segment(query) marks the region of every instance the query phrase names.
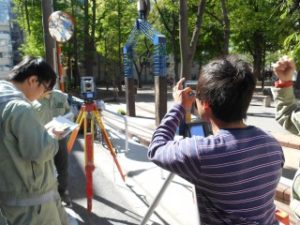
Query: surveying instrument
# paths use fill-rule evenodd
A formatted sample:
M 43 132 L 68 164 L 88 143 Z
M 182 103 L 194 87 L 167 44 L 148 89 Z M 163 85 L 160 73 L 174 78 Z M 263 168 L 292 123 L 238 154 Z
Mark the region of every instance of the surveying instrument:
M 102 120 L 101 115 L 98 110 L 94 99 L 95 97 L 95 87 L 93 77 L 81 77 L 81 94 L 84 98 L 84 102 L 81 108 L 78 116 L 75 123 L 79 124 L 78 128 L 73 131 L 70 136 L 69 140 L 67 144 L 67 149 L 69 153 L 71 151 L 79 131 L 82 125 L 84 130 L 84 137 L 85 145 L 84 143 L 85 163 L 86 187 L 87 207 L 87 211 L 91 212 L 92 208 L 93 188 L 93 179 L 92 174 L 95 168 L 94 163 L 94 154 L 93 150 L 94 136 L 94 128 L 95 121 L 100 130 L 104 140 L 111 155 L 115 163 L 123 181 L 125 181 L 125 176 L 117 159 L 115 151 L 107 133 Z

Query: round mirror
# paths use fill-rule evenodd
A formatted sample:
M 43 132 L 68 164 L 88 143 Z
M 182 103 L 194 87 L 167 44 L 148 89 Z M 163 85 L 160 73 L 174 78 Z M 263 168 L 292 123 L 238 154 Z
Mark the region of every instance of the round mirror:
M 74 22 L 72 17 L 68 14 L 64 12 L 60 11 L 55 11 L 50 15 L 48 20 L 49 26 L 49 32 L 52 37 L 53 38 L 58 42 L 65 42 L 69 40 L 72 36 L 74 31 Z

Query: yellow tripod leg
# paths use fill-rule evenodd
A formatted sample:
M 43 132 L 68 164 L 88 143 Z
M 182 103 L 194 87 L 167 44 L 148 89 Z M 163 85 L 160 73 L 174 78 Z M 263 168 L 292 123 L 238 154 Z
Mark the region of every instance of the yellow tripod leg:
M 86 188 L 87 206 L 87 210 L 90 214 L 92 210 L 93 189 L 93 172 L 95 168 L 94 163 L 94 155 L 93 146 L 94 138 L 93 140 L 94 132 L 93 114 L 92 113 L 92 118 L 87 118 L 87 114 L 84 120 L 84 134 L 85 144 L 84 148 L 85 158 L 85 166 L 86 184 Z
M 101 117 L 100 113 L 96 110 L 92 112 L 95 114 L 95 118 L 100 129 L 104 139 L 112 156 L 114 161 L 121 176 L 123 180 L 124 182 L 125 180 L 125 176 L 119 163 L 117 159 L 115 151 L 109 138 L 103 123 Z
M 81 108 L 78 116 L 76 120 L 76 122 L 79 126 L 75 129 L 74 130 L 71 134 L 67 143 L 67 151 L 70 153 L 72 149 L 78 134 L 82 123 L 84 119 L 86 116 L 86 112 L 82 111 L 84 110 L 82 109 Z

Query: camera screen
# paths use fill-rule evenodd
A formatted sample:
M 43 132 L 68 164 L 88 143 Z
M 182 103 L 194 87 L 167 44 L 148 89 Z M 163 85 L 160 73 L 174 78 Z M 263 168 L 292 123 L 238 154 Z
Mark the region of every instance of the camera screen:
M 94 98 L 93 93 L 87 93 L 86 96 L 88 98 L 93 98 L 93 96 Z
M 195 91 L 197 88 L 198 81 L 196 80 L 188 80 L 184 81 L 184 86 L 183 84 L 184 88 L 189 87 L 193 90 Z
M 194 124 L 190 124 L 189 128 L 190 136 L 201 136 L 205 137 L 206 136 L 205 131 L 203 125 L 203 124 L 196 123 Z

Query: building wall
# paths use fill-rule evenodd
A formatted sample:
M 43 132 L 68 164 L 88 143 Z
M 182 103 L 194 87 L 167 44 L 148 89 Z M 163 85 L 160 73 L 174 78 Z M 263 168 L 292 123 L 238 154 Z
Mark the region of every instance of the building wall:
M 12 54 L 13 56 L 12 50 L 11 37 L 9 33 L 4 33 L 3 30 L 2 31 L 0 27 L 0 79 L 1 79 L 5 78 L 8 72 L 9 72 L 13 65 L 13 61 Z
M 7 0 L 0 0 L 0 52 L 0 79 L 6 78 L 7 75 L 13 65 L 13 58 L 12 43 L 11 34 L 10 11 L 10 2 Z

